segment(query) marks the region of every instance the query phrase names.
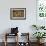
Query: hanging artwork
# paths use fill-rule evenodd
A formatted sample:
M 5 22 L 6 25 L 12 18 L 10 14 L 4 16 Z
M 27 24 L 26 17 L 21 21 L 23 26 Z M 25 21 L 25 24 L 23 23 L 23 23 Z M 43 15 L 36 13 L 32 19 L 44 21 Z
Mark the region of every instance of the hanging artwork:
M 40 26 L 41 24 L 41 26 L 45 26 L 46 24 L 46 0 L 37 0 L 37 4 L 36 5 L 37 9 L 36 20 L 36 24 Z
M 44 0 L 38 0 L 37 3 L 37 15 L 40 17 L 46 17 L 46 1 Z
M 10 8 L 10 19 L 13 20 L 19 20 L 26 19 L 26 8 Z

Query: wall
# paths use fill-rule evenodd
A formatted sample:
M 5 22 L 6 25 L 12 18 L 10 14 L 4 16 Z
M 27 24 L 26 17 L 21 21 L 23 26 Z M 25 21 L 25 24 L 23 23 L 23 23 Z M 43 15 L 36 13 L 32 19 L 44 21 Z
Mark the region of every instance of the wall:
M 6 30 L 12 27 L 19 27 L 19 32 L 29 32 L 31 37 L 32 35 L 32 31 L 33 33 L 31 26 L 32 24 L 36 24 L 36 0 L 1 0 L 0 3 L 0 34 L 3 34 L 4 32 L 8 32 L 9 30 L 8 31 Z M 10 20 L 10 8 L 26 8 L 26 20 Z

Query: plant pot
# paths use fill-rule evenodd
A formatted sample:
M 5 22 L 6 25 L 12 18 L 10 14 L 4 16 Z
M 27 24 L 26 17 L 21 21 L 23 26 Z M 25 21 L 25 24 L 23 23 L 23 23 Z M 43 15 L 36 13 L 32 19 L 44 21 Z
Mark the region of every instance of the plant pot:
M 39 39 L 36 41 L 40 44 L 43 43 L 45 39 Z
M 44 43 L 44 40 L 46 39 L 40 39 L 40 43 Z
M 37 39 L 37 43 L 40 43 L 40 39 Z

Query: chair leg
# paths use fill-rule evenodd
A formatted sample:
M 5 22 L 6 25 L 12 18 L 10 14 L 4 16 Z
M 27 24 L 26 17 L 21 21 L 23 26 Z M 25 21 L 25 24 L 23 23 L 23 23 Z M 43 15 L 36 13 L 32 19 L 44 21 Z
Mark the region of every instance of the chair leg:
M 18 46 L 18 33 L 17 35 L 17 46 Z
M 7 42 L 5 41 L 4 45 L 5 43 L 5 46 L 7 46 Z
M 5 46 L 7 46 L 7 37 L 5 33 L 5 39 L 4 43 L 5 41 Z

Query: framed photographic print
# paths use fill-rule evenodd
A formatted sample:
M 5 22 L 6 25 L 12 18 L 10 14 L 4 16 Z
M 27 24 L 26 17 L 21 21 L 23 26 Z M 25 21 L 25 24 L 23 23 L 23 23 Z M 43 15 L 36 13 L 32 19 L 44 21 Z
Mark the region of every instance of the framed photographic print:
M 39 18 L 46 18 L 46 3 L 45 5 L 46 1 L 46 0 L 37 0 L 37 14 Z
M 36 24 L 40 26 L 40 25 L 44 25 L 42 26 L 46 25 L 45 21 L 46 23 L 46 0 L 37 0 L 36 3 L 36 11 L 37 9 L 36 16 Z
M 26 19 L 26 8 L 10 8 L 10 19 L 13 20 L 21 20 Z

